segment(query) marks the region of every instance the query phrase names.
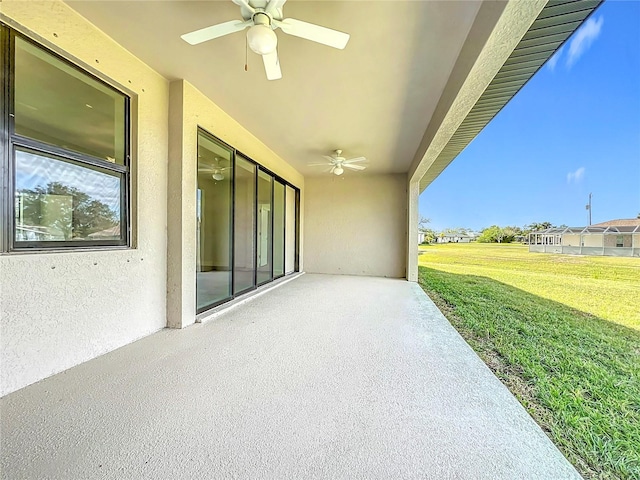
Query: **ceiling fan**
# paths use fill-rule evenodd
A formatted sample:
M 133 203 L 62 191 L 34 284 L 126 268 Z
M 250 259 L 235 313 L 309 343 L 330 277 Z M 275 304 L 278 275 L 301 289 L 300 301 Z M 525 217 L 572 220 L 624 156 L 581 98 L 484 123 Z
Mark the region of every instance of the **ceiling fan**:
M 357 165 L 357 163 L 365 162 L 367 159 L 364 157 L 358 157 L 347 160 L 345 157 L 342 157 L 342 150 L 337 149 L 331 156 L 322 156 L 328 161 L 325 163 L 314 163 L 308 165 L 313 167 L 320 166 L 330 166 L 329 172 L 339 176 L 343 174 L 345 168 L 359 171 L 363 170 L 367 167 L 362 165 Z
M 220 165 L 220 159 L 216 157 L 215 162 L 212 166 L 198 166 L 198 174 L 210 174 L 214 180 L 219 181 L 224 180 L 224 172 L 231 169 L 231 167 L 224 167 Z
M 231 0 L 240 7 L 241 16 L 243 20 L 234 20 L 204 28 L 182 35 L 181 38 L 190 44 L 194 45 L 243 30 L 248 27 L 247 38 L 248 44 L 252 51 L 262 56 L 268 81 L 282 78 L 277 51 L 277 37 L 274 30 L 280 28 L 284 33 L 316 42 L 339 49 L 344 49 L 350 37 L 349 34 L 291 18 L 283 19 L 283 12 L 282 8 L 286 0 Z

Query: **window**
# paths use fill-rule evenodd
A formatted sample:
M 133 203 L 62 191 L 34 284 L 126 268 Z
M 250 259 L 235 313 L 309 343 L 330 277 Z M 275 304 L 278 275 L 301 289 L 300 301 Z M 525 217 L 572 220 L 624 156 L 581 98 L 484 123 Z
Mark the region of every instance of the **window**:
M 616 247 L 624 247 L 624 239 L 623 235 L 617 235 L 616 238 Z
M 3 147 L 3 187 L 7 208 L 2 214 L 3 250 L 65 249 L 100 246 L 127 246 L 129 239 L 128 201 L 129 197 L 129 98 L 76 66 L 39 46 L 2 25 L 2 81 L 4 94 L 1 126 Z

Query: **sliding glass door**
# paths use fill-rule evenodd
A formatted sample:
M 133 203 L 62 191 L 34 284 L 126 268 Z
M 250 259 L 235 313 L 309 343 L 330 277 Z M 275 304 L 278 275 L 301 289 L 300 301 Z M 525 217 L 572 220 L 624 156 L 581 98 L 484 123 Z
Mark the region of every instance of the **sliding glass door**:
M 273 177 L 260 169 L 258 173 L 257 210 L 257 286 L 273 279 L 272 268 L 273 231 L 272 212 Z
M 285 274 L 285 185 L 281 182 L 275 179 L 274 183 L 273 206 L 273 277 L 277 278 Z
M 232 232 L 231 226 L 232 222 L 233 151 L 204 133 L 199 131 L 198 138 L 197 209 L 197 229 L 196 300 L 198 313 L 230 298 L 232 294 L 232 250 L 231 246 Z
M 255 287 L 255 243 L 256 176 L 257 166 L 239 154 L 236 159 L 234 206 L 234 296 Z
M 268 282 L 297 270 L 298 226 L 298 191 L 250 159 L 203 130 L 198 130 L 197 187 L 196 193 L 197 207 L 196 303 L 198 314 Z
M 293 273 L 296 268 L 296 240 L 297 236 L 296 223 L 296 207 L 297 203 L 296 196 L 296 190 L 290 186 L 286 185 L 285 210 L 285 274 Z

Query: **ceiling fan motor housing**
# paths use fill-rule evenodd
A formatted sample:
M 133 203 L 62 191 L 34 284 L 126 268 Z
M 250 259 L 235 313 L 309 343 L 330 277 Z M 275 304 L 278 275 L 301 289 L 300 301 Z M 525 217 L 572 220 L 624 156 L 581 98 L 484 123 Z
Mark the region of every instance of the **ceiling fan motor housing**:
M 258 11 L 253 15 L 252 19 L 255 25 L 262 25 L 270 27 L 271 25 L 272 20 L 270 16 L 266 13 L 262 11 Z

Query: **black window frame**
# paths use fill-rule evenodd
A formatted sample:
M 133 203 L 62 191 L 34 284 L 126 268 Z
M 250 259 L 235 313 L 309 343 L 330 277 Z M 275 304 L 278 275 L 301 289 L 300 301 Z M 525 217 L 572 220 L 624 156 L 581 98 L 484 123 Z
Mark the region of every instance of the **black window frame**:
M 0 139 L 3 153 L 1 157 L 2 181 L 1 189 L 3 209 L 0 213 L 1 252 L 27 252 L 72 251 L 101 248 L 129 248 L 131 240 L 131 214 L 130 210 L 131 184 L 131 97 L 75 63 L 10 27 L 0 21 L 0 47 L 2 51 L 2 96 L 4 109 L 0 112 Z M 64 148 L 15 133 L 15 42 L 16 38 L 29 43 L 113 91 L 124 97 L 124 165 L 113 163 L 91 155 Z M 15 220 L 16 171 L 16 153 L 18 149 L 34 153 L 59 161 L 67 161 L 95 171 L 107 171 L 120 178 L 120 239 L 45 241 L 24 241 L 16 240 Z

